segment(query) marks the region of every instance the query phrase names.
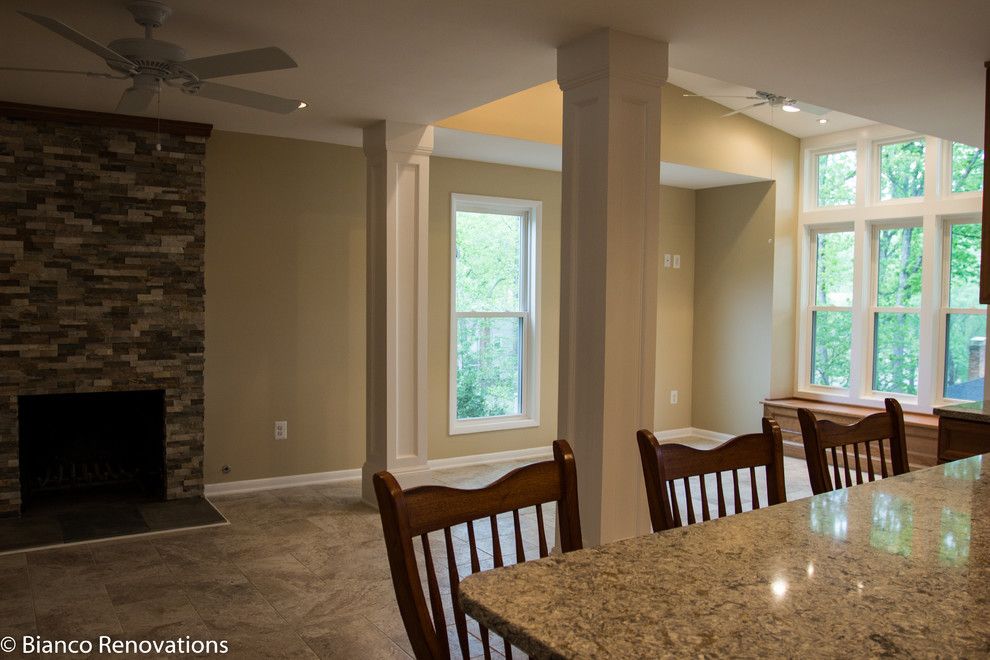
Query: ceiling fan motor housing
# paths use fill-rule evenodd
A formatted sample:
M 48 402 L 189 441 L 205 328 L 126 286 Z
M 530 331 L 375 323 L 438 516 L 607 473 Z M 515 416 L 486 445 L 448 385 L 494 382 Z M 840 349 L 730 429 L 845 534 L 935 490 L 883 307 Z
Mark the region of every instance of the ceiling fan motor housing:
M 155 0 L 135 0 L 127 4 L 127 8 L 132 14 L 136 22 L 146 28 L 160 28 L 171 14 L 173 10 L 163 3 Z
M 168 78 L 172 76 L 171 66 L 175 63 L 184 61 L 186 57 L 185 50 L 176 44 L 149 38 L 125 38 L 113 41 L 108 45 L 111 49 L 123 55 L 138 65 L 139 72 L 151 74 L 161 78 Z M 132 68 L 123 63 L 108 60 L 108 64 L 114 69 L 127 72 Z

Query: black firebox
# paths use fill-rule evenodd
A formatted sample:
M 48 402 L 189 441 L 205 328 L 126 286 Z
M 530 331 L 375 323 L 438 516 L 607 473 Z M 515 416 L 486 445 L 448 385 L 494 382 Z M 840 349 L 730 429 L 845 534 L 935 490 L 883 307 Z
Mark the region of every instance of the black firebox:
M 50 498 L 72 498 L 94 494 L 104 497 L 118 492 L 125 496 L 162 500 L 165 494 L 165 399 L 163 390 L 19 396 L 18 401 L 19 455 L 23 508 L 30 507 L 35 502 Z

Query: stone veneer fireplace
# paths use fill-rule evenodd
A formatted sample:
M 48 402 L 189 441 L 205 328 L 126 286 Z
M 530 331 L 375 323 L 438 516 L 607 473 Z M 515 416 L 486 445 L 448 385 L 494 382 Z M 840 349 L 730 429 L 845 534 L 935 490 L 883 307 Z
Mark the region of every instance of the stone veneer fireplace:
M 33 395 L 160 390 L 165 393 L 164 493 L 167 500 L 203 494 L 203 427 L 205 187 L 204 160 L 209 126 L 162 121 L 162 134 L 155 133 L 153 120 L 0 104 L 0 414 L 0 516 L 20 511 L 18 399 Z

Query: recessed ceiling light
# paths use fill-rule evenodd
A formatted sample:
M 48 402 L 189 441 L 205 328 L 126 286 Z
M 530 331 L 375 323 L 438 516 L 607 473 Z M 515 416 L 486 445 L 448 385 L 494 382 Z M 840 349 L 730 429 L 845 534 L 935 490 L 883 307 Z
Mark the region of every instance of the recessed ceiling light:
M 793 102 L 785 102 L 781 107 L 783 111 L 793 113 L 800 112 L 800 108 L 796 106 Z
M 299 109 L 303 109 L 307 107 L 308 106 L 307 102 L 303 101 L 299 101 L 299 103 L 297 107 Z
M 826 124 L 827 124 L 828 120 L 824 118 L 820 118 L 818 121 L 818 123 L 823 125 Z

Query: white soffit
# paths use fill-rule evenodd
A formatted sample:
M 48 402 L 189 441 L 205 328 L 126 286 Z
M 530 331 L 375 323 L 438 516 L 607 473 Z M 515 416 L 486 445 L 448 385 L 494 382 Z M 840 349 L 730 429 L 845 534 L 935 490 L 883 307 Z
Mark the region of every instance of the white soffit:
M 562 162 L 561 147 L 557 145 L 437 127 L 434 136 L 434 156 L 453 158 L 555 171 L 560 171 Z M 681 188 L 700 189 L 750 183 L 767 180 L 761 178 L 665 162 L 660 162 L 660 184 Z

